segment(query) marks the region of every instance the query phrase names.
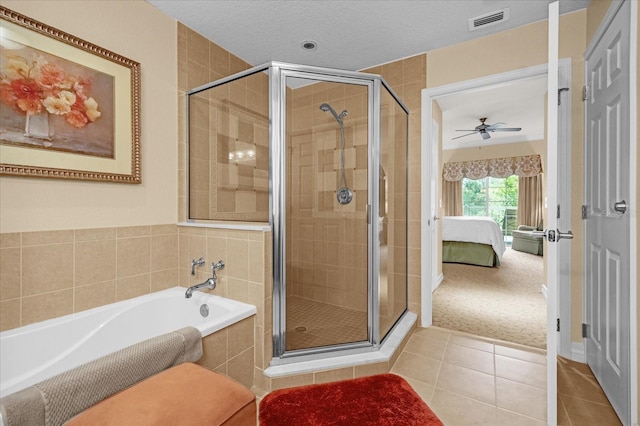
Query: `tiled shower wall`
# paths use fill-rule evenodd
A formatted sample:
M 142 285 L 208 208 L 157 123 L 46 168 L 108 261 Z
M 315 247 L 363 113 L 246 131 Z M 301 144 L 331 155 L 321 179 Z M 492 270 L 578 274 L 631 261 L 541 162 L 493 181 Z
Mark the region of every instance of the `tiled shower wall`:
M 268 76 L 260 72 L 194 94 L 189 97 L 189 131 L 190 217 L 194 219 L 248 221 L 268 221 L 269 191 L 268 172 L 269 163 L 268 134 Z
M 287 241 L 291 249 L 287 261 L 287 293 L 346 308 L 362 311 L 367 311 L 367 230 L 366 207 L 368 200 L 368 127 L 367 86 L 328 82 L 320 82 L 288 91 L 288 156 L 287 179 L 289 183 L 287 206 Z M 351 203 L 342 205 L 337 202 L 336 189 L 344 185 L 341 174 L 340 127 L 331 113 L 320 110 L 319 106 L 326 102 L 333 106 L 338 114 L 343 110 L 348 110 L 348 115 L 343 118 L 345 142 L 344 157 L 345 179 L 353 194 Z

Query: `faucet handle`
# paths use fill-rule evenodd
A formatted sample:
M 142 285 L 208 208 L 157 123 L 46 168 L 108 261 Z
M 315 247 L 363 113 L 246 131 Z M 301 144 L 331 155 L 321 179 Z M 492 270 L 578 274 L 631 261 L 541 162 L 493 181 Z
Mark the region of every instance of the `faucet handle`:
M 191 261 L 191 275 L 194 276 L 195 274 L 195 267 L 198 266 L 203 266 L 205 263 L 205 261 L 203 257 L 201 257 L 197 260 L 195 260 L 195 259 Z
M 221 270 L 224 269 L 225 265 L 225 263 L 221 260 L 220 260 L 216 263 L 212 263 L 211 267 L 213 271 L 217 270 Z

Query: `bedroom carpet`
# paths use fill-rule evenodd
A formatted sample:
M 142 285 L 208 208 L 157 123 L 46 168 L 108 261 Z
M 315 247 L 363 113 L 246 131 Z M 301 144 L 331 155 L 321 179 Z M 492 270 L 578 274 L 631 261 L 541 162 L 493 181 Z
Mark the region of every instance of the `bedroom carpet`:
M 541 285 L 544 281 L 543 272 L 543 257 L 517 251 L 508 248 L 503 257 L 500 268 L 493 268 L 459 264 L 443 263 L 444 280 L 433 294 L 433 324 L 443 328 L 465 332 L 480 336 L 496 339 L 542 349 L 546 349 L 546 302 L 541 292 Z

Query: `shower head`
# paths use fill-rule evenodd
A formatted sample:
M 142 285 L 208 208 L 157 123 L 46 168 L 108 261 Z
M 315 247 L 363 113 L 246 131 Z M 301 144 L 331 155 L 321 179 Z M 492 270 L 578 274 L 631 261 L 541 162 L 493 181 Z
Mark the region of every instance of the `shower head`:
M 348 110 L 344 110 L 339 114 L 327 103 L 322 103 L 319 108 L 323 111 L 326 112 L 331 112 L 331 113 L 338 122 L 341 126 L 342 124 L 342 118 L 346 116 L 348 114 Z

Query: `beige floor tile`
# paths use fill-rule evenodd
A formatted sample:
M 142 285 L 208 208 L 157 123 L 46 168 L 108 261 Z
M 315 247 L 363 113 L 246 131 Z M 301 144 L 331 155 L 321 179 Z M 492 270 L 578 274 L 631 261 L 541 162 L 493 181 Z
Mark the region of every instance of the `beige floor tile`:
M 440 339 L 432 339 L 419 335 L 413 334 L 410 338 L 405 347 L 403 352 L 407 352 L 422 356 L 439 360 L 442 360 L 447 346 L 447 341 Z
M 496 389 L 497 407 L 538 419 L 546 422 L 546 390 L 520 383 L 498 377 L 496 380 Z
M 417 335 L 428 338 L 432 341 L 441 340 L 447 341 L 451 338 L 451 333 L 445 329 L 433 326 L 426 328 L 419 327 L 414 331 L 414 335 Z
M 524 350 L 503 346 L 499 345 L 495 345 L 495 355 L 501 355 L 513 358 L 536 363 L 546 365 L 546 357 L 544 354 L 531 351 Z
M 570 371 L 563 369 L 558 369 L 558 393 L 561 395 L 566 395 L 586 400 L 592 402 L 603 404 L 609 404 L 608 400 L 594 376 L 584 374 L 576 370 Z
M 450 426 L 471 426 L 475 425 L 480 426 L 495 425 L 497 416 L 496 410 L 495 406 L 440 389 L 436 389 L 429 406 L 445 425 Z
M 460 335 L 453 334 L 449 340 L 450 345 L 451 343 L 476 349 L 483 350 L 489 352 L 494 352 L 494 345 L 491 343 L 483 341 Z
M 541 420 L 528 417 L 509 411 L 497 408 L 497 420 L 496 425 L 513 426 L 542 426 L 546 425 L 546 421 Z
M 461 346 L 453 343 L 447 346 L 444 357 L 444 361 L 447 363 L 452 364 L 488 374 L 495 374 L 494 361 L 494 357 L 493 353 L 465 346 Z
M 398 359 L 392 368 L 390 372 L 429 384 L 435 385 L 441 365 L 440 361 L 435 360 L 409 353 L 403 352 Z
M 425 403 L 429 404 L 433 397 L 435 386 L 422 382 L 413 379 L 409 377 L 403 376 L 403 378 L 407 381 L 423 400 Z
M 496 372 L 496 376 L 537 387 L 542 389 L 546 389 L 546 366 L 517 359 L 496 355 L 495 358 Z
M 452 392 L 490 404 L 496 404 L 495 393 L 494 376 L 451 364 L 443 363 L 441 369 L 435 388 L 446 390 Z
M 573 425 L 587 425 L 610 426 L 616 426 L 622 424 L 612 408 L 608 405 L 604 405 L 591 402 L 585 400 L 564 395 L 561 395 L 560 397 L 571 421 Z

